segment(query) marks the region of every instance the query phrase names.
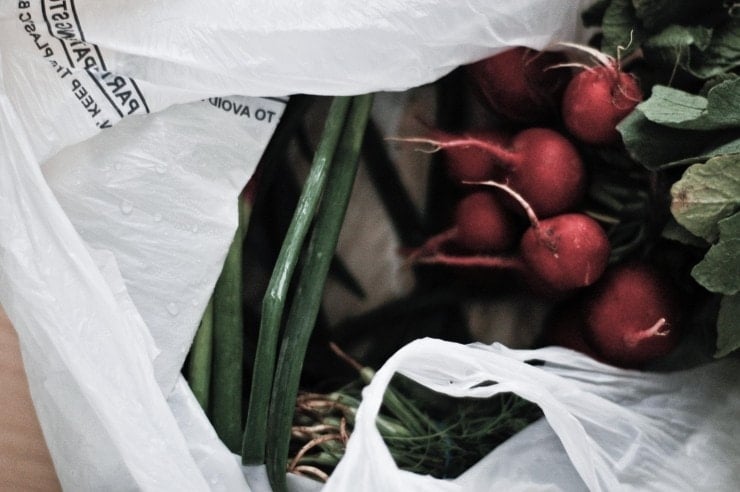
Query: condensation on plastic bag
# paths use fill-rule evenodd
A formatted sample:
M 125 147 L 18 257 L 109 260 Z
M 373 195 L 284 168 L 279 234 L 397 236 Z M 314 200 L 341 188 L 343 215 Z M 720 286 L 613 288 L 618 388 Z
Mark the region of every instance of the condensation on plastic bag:
M 150 117 L 126 119 L 114 128 L 56 154 L 43 168 L 57 196 L 48 187 L 21 133 L 5 139 L 7 154 L 0 194 L 11 213 L 2 215 L 2 301 L 18 328 L 34 402 L 62 484 L 72 490 L 129 489 L 227 490 L 205 482 L 192 458 L 197 452 L 230 457 L 220 461 L 222 476 L 240 475 L 237 463 L 219 441 L 199 442 L 177 425 L 192 419 L 175 419 L 155 376 L 177 375 L 204 306 L 217 277 L 236 222 L 236 199 L 269 135 L 245 128 L 225 113 L 204 102 L 174 107 Z M 110 253 L 104 264 L 89 255 L 92 248 Z M 3 131 L 15 126 L 2 124 Z
M 43 172 L 60 204 L 82 238 L 93 248 L 114 251 L 129 294 L 143 316 L 160 352 L 154 361 L 155 375 L 166 392 L 174 384 L 221 268 L 226 249 L 235 229 L 237 196 L 253 169 L 259 154 L 274 127 L 266 125 L 244 126 L 238 117 L 204 102 L 175 106 L 148 118 L 127 119 L 112 129 L 82 143 L 66 148 L 44 163 Z M 282 110 L 282 102 L 260 101 L 259 105 L 278 113 Z M 245 98 L 230 97 L 230 101 L 245 105 L 254 103 Z
M 427 338 L 408 344 L 387 361 L 363 393 L 363 398 L 345 454 L 323 491 L 463 491 L 470 490 L 631 491 L 735 491 L 740 480 L 740 469 L 736 466 L 740 448 L 737 431 L 740 425 L 740 388 L 736 383 L 740 362 L 728 359 L 681 372 L 653 373 L 624 370 L 605 365 L 573 351 L 556 347 L 527 351 L 510 350 L 501 345 L 462 345 Z M 487 397 L 500 392 L 512 392 L 539 405 L 546 416 L 502 444 L 461 476 L 453 480 L 442 480 L 398 470 L 374 423 L 386 388 L 396 371 L 435 391 L 458 397 Z M 528 365 L 529 360 L 545 361 L 544 365 Z
M 68 490 L 248 490 L 236 460 L 216 437 L 192 432 L 195 418 L 213 432 L 186 385 L 179 384 L 171 394 L 202 311 L 218 275 L 237 222 L 237 196 L 253 170 L 282 110 L 283 102 L 233 96 L 171 107 L 148 116 L 132 116 L 101 133 L 53 152 L 54 138 L 42 145 L 48 121 L 32 112 L 21 114 L 5 93 L 22 72 L 7 69 L 2 51 L 3 75 L 0 96 L 3 153 L 0 160 L 0 299 L 18 332 L 32 396 L 61 484 Z M 22 89 L 26 98 L 20 107 L 48 103 L 50 109 L 60 107 L 51 84 L 44 93 L 46 78 Z M 65 124 L 93 127 L 92 112 L 74 113 L 79 103 L 76 98 L 65 119 L 54 120 L 63 135 Z M 274 112 L 273 122 L 252 121 L 223 107 L 225 103 Z M 54 154 L 41 163 L 39 156 Z
M 341 94 L 406 88 L 430 82 L 457 66 L 518 43 L 539 48 L 553 41 L 575 39 L 579 2 L 532 0 L 510 4 L 482 1 L 340 2 L 336 0 L 298 4 L 294 2 L 164 1 L 23 0 L 0 4 L 0 142 L 0 300 L 18 332 L 34 403 L 63 487 L 74 490 L 247 490 L 235 460 L 216 438 L 178 373 L 236 225 L 236 197 L 251 173 L 281 114 L 285 100 L 236 97 L 230 95 L 275 96 L 297 93 Z

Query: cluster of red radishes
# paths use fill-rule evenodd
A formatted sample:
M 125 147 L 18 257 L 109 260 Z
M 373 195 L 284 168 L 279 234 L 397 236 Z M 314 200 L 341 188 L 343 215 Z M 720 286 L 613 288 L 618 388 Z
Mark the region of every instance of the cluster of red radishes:
M 637 365 L 666 352 L 675 346 L 673 313 L 677 311 L 661 281 L 646 265 L 631 265 L 630 274 L 611 273 L 601 280 L 610 259 L 610 243 L 600 223 L 577 209 L 587 190 L 587 172 L 574 140 L 593 146 L 613 146 L 622 144 L 615 126 L 643 99 L 637 79 L 621 70 L 617 61 L 593 49 L 565 43 L 564 47 L 583 50 L 597 63 L 593 66 L 570 62 L 563 53 L 516 47 L 464 68 L 474 88 L 491 110 L 520 128 L 514 132 L 497 129 L 476 130 L 458 134 L 435 131 L 422 138 L 405 138 L 401 140 L 431 145 L 433 150 L 443 150 L 449 176 L 466 191 L 455 207 L 453 224 L 445 231 L 433 237 L 410 255 L 413 262 L 466 268 L 509 269 L 517 271 L 535 290 L 566 296 L 600 282 L 587 292 L 594 299 L 580 304 L 582 313 L 567 337 L 573 340 L 579 335 L 578 343 L 568 343 L 572 348 L 585 347 L 603 359 L 619 365 Z M 574 76 L 572 66 L 581 69 Z M 643 297 L 634 300 L 636 291 Z

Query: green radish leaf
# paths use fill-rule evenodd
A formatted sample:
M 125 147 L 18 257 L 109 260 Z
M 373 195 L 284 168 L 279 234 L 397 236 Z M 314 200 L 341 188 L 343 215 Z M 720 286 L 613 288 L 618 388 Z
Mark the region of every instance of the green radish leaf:
M 697 26 L 670 25 L 661 31 L 647 38 L 642 46 L 645 58 L 651 65 L 664 67 L 666 71 L 678 68 L 689 71 L 698 53 L 708 48 L 712 38 L 712 27 Z
M 719 74 L 705 81 L 703 87 L 698 91 L 698 95 L 706 97 L 708 96 L 709 91 L 718 85 L 725 82 L 732 81 L 740 79 L 740 76 L 734 73 L 722 73 L 724 74 Z
M 693 164 L 702 163 L 714 157 L 732 154 L 740 153 L 740 138 L 735 138 L 728 141 L 726 140 L 728 137 L 732 138 L 732 133 L 737 133 L 737 131 L 731 132 L 723 132 L 719 134 L 719 138 L 705 150 L 696 155 L 667 163 L 659 167 L 664 168 L 682 166 L 687 166 Z M 703 138 L 700 133 L 695 138 Z
M 719 221 L 719 241 L 710 248 L 703 260 L 692 269 L 692 276 L 709 291 L 730 295 L 740 292 L 740 213 L 736 213 L 732 216 Z
M 671 71 L 679 69 L 701 79 L 707 79 L 723 73 L 728 73 L 740 65 L 740 18 L 732 17 L 722 0 L 712 0 L 701 2 L 693 0 L 633 0 L 636 31 L 640 33 L 637 39 L 642 41 L 641 47 L 646 60 L 652 66 L 659 66 Z M 613 35 L 624 35 L 624 20 L 629 10 L 623 7 L 620 11 L 623 17 L 614 17 Z
M 717 238 L 719 233 L 718 221 L 731 215 L 740 210 L 740 154 L 730 154 L 712 158 L 705 163 L 693 165 L 686 170 L 681 179 L 674 184 L 671 189 L 672 202 L 671 211 L 676 220 L 692 233 L 713 243 Z
M 711 44 L 713 29 L 702 25 L 689 26 L 674 24 L 667 27 L 647 40 L 643 46 L 653 49 L 680 49 L 683 47 L 693 47 L 701 51 L 706 50 Z
M 711 42 L 705 50 L 695 52 L 689 66 L 689 72 L 699 78 L 706 79 L 729 72 L 740 66 L 740 17 L 735 16 L 723 23 L 716 26 L 713 31 Z
M 705 84 L 706 97 L 659 85 L 654 86 L 652 96 L 642 103 L 617 126 L 629 155 L 648 169 L 657 170 L 669 167 L 683 166 L 706 161 L 713 157 L 740 152 L 740 83 L 740 77 L 726 74 L 716 77 Z
M 602 51 L 616 58 L 618 49 L 620 46 L 624 48 L 621 52 L 622 57 L 630 53 L 642 45 L 648 35 L 639 19 L 637 18 L 634 6 L 630 0 L 612 0 L 604 13 L 602 24 L 602 29 L 603 37 L 601 47 Z
M 735 138 L 715 146 L 710 146 L 708 150 L 706 150 L 701 157 L 705 157 L 707 159 L 714 157 L 725 155 L 735 154 L 740 153 L 740 138 Z
M 632 158 L 649 169 L 654 170 L 659 169 L 672 162 L 703 154 L 706 137 L 697 138 L 697 133 L 693 131 L 670 128 L 653 122 L 647 119 L 638 107 L 616 126 L 621 135 L 626 148 Z
M 722 240 L 710 248 L 703 260 L 692 269 L 692 276 L 704 287 L 711 292 L 732 294 L 740 291 L 740 238 Z
M 713 29 L 702 25 L 689 26 L 674 24 L 667 27 L 647 40 L 644 46 L 648 46 L 652 49 L 658 48 L 667 49 L 665 48 L 678 49 L 682 47 L 693 47 L 701 51 L 706 50 L 711 44 Z
M 634 8 L 636 17 L 640 19 L 644 26 L 652 31 L 660 29 L 671 24 L 679 23 L 683 24 L 696 21 L 696 16 L 704 12 L 722 7 L 722 0 L 705 0 L 701 2 L 694 0 L 632 0 L 632 4 Z
M 717 349 L 714 355 L 717 358 L 723 357 L 740 348 L 740 294 L 736 294 L 731 296 L 725 296 L 721 299 L 717 327 Z
M 735 129 L 710 132 L 704 132 L 671 128 L 649 121 L 641 111 L 635 110 L 629 115 L 617 126 L 630 157 L 650 170 L 658 170 L 666 168 L 702 163 L 714 157 L 730 154 L 740 153 L 740 140 Z M 710 144 L 706 145 L 708 139 Z
M 685 245 L 700 248 L 708 248 L 708 243 L 703 239 L 693 234 L 678 223 L 675 219 L 671 218 L 666 224 L 661 234 L 663 238 L 675 241 Z
M 653 87 L 652 96 L 637 107 L 648 120 L 673 128 L 705 131 L 736 127 L 740 126 L 740 78 L 719 83 L 709 90 L 706 98 L 668 87 L 658 85 Z

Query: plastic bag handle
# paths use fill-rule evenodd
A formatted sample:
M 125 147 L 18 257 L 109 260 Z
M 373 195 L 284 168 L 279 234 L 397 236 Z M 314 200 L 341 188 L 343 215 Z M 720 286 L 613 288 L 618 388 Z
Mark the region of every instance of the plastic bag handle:
M 401 349 L 386 362 L 363 392 L 363 399 L 356 416 L 355 427 L 344 457 L 333 476 L 344 477 L 343 468 L 353 467 L 351 475 L 370 473 L 367 479 L 383 490 L 413 490 L 413 484 L 417 484 L 420 490 L 428 490 L 430 480 L 435 480 L 434 486 L 439 490 L 460 491 L 459 486 L 449 481 L 424 477 L 398 469 L 375 424 L 383 400 L 383 396 L 394 374 L 400 373 L 436 391 L 459 397 L 487 397 L 504 392 L 512 392 L 540 406 L 548 422 L 561 441 L 576 470 L 590 490 L 602 490 L 611 480 L 598 474 L 600 458 L 592 441 L 579 421 L 567 405 L 554 396 L 552 390 L 556 388 L 560 391 L 579 391 L 575 385 L 567 380 L 513 357 L 499 346 L 465 345 L 426 338 L 414 341 Z M 325 490 L 342 490 L 340 480 L 335 483 L 330 479 Z M 498 384 L 480 386 L 492 381 Z M 372 461 L 363 459 L 372 455 Z

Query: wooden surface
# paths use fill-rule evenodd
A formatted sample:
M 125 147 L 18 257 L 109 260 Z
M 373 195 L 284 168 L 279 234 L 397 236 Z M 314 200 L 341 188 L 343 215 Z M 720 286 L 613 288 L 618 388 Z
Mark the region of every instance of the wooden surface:
M 40 429 L 32 403 L 22 362 L 16 334 L 5 314 L 0 307 L 0 402 L 0 479 L 0 492 L 45 491 L 56 491 L 60 490 L 49 454 Z

